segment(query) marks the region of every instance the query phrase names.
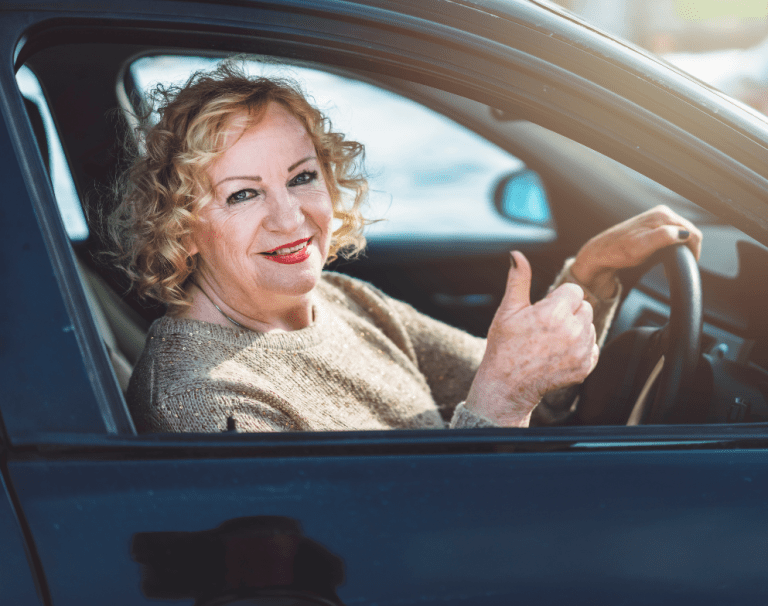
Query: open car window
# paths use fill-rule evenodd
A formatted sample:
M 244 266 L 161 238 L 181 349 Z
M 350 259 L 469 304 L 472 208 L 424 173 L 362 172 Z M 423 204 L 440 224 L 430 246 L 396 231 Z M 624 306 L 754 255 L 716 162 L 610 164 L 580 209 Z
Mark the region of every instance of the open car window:
M 510 248 L 524 250 L 534 266 L 533 298 L 542 297 L 566 258 L 599 229 L 663 202 L 701 226 L 706 233 L 701 268 L 717 294 L 720 284 L 743 283 L 747 278 L 739 275 L 740 245 L 746 243 L 753 249 L 766 250 L 762 245 L 671 190 L 602 154 L 533 123 L 508 117 L 491 107 L 459 95 L 391 77 L 377 81 L 364 75 L 269 60 L 250 61 L 251 74 L 286 76 L 295 80 L 330 118 L 335 129 L 366 146 L 366 168 L 372 189 L 366 217 L 376 221 L 367 228 L 368 251 L 361 259 L 332 268 L 370 282 L 426 314 L 481 337 L 485 335 L 502 296 Z M 147 307 L 125 294 L 125 287 L 104 267 L 92 263 L 94 240 L 84 219 L 79 199 L 91 200 L 111 186 L 114 172 L 101 172 L 97 187 L 85 185 L 95 164 L 90 154 L 101 152 L 98 144 L 77 154 L 72 172 L 80 176 L 80 195 L 76 193 L 51 111 L 33 72 L 25 68 L 18 75 L 19 85 L 44 126 L 38 138 L 47 161 L 60 211 L 76 252 L 87 299 L 122 392 L 141 353 L 148 325 L 165 311 L 159 306 Z M 750 331 L 748 319 L 732 300 L 708 293 L 710 307 L 704 326 L 703 353 L 743 368 L 753 364 L 760 370 L 747 381 L 756 398 L 763 371 L 768 370 L 768 356 Z M 194 71 L 212 68 L 219 59 L 180 55 L 146 54 L 127 64 L 128 79 L 114 84 L 118 90 L 127 82 L 132 88 L 114 97 L 128 115 L 135 110 L 127 99 L 141 103 L 153 86 L 183 83 Z M 643 326 L 662 326 L 669 316 L 669 288 L 659 268 L 645 276 L 616 319 L 612 336 Z M 707 417 L 707 422 L 762 420 L 764 395 L 749 415 L 730 418 L 731 392 L 726 389 L 717 416 Z M 509 189 L 507 214 L 498 200 L 506 182 L 529 171 L 533 178 L 527 190 Z

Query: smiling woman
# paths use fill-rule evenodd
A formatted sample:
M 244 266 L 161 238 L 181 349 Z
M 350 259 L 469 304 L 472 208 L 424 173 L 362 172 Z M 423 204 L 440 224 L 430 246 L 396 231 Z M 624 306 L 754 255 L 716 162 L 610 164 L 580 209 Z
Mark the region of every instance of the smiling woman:
M 331 248 L 333 205 L 312 140 L 303 125 L 281 105 L 271 102 L 256 119 L 244 112 L 231 118 L 223 143 L 224 152 L 206 171 L 213 187 L 210 201 L 199 211 L 188 246 L 189 254 L 198 258 L 191 306 L 177 316 L 217 323 L 228 321 L 237 326 L 264 333 L 276 330 L 296 330 L 310 325 L 312 318 L 312 291 L 317 284 Z M 201 237 L 201 233 L 212 233 L 214 238 Z
M 329 184 L 326 194 L 333 200 L 333 216 L 341 222 L 325 255 L 332 261 L 341 249 L 350 257 L 364 245 L 360 207 L 367 191 L 367 182 L 357 171 L 356 161 L 363 147 L 332 131 L 323 116 L 309 104 L 293 82 L 262 78 L 250 80 L 230 63 L 225 63 L 214 72 L 194 74 L 183 87 L 157 87 L 150 109 L 139 119 L 138 137 L 144 152 L 139 154 L 119 186 L 123 191 L 122 202 L 110 220 L 111 237 L 118 245 L 118 259 L 134 281 L 140 296 L 153 298 L 167 304 L 172 314 L 191 305 L 189 294 L 182 286 L 196 268 L 198 246 L 213 245 L 223 234 L 217 231 L 209 208 L 204 218 L 200 213 L 209 205 L 238 213 L 234 203 L 249 199 L 265 186 L 252 187 L 262 179 L 252 171 L 258 164 L 241 154 L 252 152 L 248 144 L 253 138 L 253 126 L 261 122 L 274 103 L 283 109 L 281 126 L 302 134 L 300 144 L 306 153 L 280 169 L 297 172 L 295 186 L 307 178 L 299 175 L 297 160 L 313 161 L 323 174 L 317 176 Z M 278 127 L 265 138 L 283 135 Z M 154 124 L 154 111 L 161 113 L 160 122 Z M 244 181 L 251 187 L 239 187 Z
M 364 282 L 322 270 L 338 254 L 354 254 L 363 246 L 361 208 L 367 188 L 356 164 L 363 146 L 331 130 L 330 124 L 291 83 L 248 76 L 227 62 L 212 72 L 195 74 L 182 88 L 161 90 L 160 121 L 144 130 L 144 150 L 126 176 L 124 197 L 111 222 L 121 262 L 141 293 L 168 304 L 168 313 L 153 324 L 127 393 L 138 428 L 147 431 L 217 431 L 234 428 L 250 431 L 528 426 L 535 408 L 538 420 L 554 421 L 567 414 L 574 392 L 568 388 L 580 384 L 593 368 L 621 291 L 615 270 L 640 263 L 657 249 L 685 240 L 698 255 L 700 234 L 693 225 L 665 208 L 649 211 L 589 240 L 575 260 L 569 261 L 548 296 L 533 306 L 529 300 L 531 268 L 523 254 L 514 251 L 506 292 L 485 341 L 427 317 Z

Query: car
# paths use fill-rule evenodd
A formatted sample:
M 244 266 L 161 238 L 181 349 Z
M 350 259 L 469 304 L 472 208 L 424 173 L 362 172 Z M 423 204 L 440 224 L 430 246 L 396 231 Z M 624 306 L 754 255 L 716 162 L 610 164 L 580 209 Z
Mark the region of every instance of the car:
M 0 352 L 2 464 L 0 602 L 11 605 L 271 604 L 451 605 L 540 604 L 763 604 L 768 573 L 768 317 L 764 311 L 768 293 L 768 122 L 733 100 L 543 0 L 238 0 L 31 1 L 0 4 L 2 116 L 0 147 L 4 200 L 0 209 Z M 131 137 L 130 113 L 140 111 L 150 81 L 183 78 L 185 69 L 240 53 L 253 65 L 291 70 L 344 114 L 377 109 L 350 133 L 371 147 L 375 212 L 390 220 L 370 226 L 366 255 L 333 266 L 456 326 L 483 336 L 502 294 L 511 248 L 525 252 L 534 267 L 533 297 L 542 297 L 565 259 L 592 235 L 621 220 L 663 203 L 695 222 L 705 235 L 698 267 L 683 247 L 623 277 L 625 296 L 597 370 L 584 386 L 572 418 L 565 425 L 471 430 L 303 433 L 138 434 L 122 394 L 150 322 L 165 311 L 136 299 L 118 271 L 101 261 L 103 224 Z M 354 88 L 365 100 L 341 106 Z

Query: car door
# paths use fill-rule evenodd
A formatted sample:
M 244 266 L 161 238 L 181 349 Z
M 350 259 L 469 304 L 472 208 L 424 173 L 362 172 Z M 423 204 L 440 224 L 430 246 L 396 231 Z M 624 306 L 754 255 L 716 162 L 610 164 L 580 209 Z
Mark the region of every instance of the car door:
M 528 117 L 560 116 L 559 129 L 627 160 L 668 182 L 683 173 L 688 191 L 703 189 L 667 146 L 673 139 L 694 164 L 708 160 L 683 133 L 678 136 L 653 121 L 669 105 L 668 119 L 682 131 L 677 95 L 657 93 L 652 113 L 599 89 L 600 68 L 637 79 L 618 59 L 605 63 L 594 49 L 611 48 L 587 37 L 580 42 L 570 23 L 529 3 L 508 4 L 504 17 L 471 4 L 423 5 L 325 3 L 305 13 L 299 4 L 271 5 L 154 2 L 132 5 L 38 5 L 36 12 L 6 7 L 0 13 L 3 66 L 0 70 L 9 179 L 2 228 L 3 274 L 2 371 L 7 390 L 1 405 L 7 440 L 4 472 L 48 604 L 277 603 L 412 604 L 611 603 L 761 603 L 767 563 L 765 518 L 767 455 L 761 426 L 494 429 L 451 432 L 356 432 L 333 434 L 135 435 L 87 299 L 32 126 L 10 66 L 46 49 L 77 42 L 106 55 L 120 44 L 268 52 L 390 72 L 501 106 L 519 103 Z M 744 204 L 755 204 L 765 179 L 757 174 L 748 188 L 732 171 L 721 189 L 744 189 Z M 756 142 L 730 134 L 728 140 L 744 143 L 732 161 L 749 167 Z M 642 146 L 659 138 L 652 157 L 623 140 L 632 134 Z M 71 144 L 67 151 L 78 179 L 78 147 Z M 605 103 L 615 114 L 588 117 Z M 578 58 L 558 59 L 566 49 Z M 560 90 L 541 90 L 557 80 Z M 718 131 L 715 118 L 703 126 Z
M 4 467 L 0 481 L 0 540 L 3 546 L 2 568 L 0 566 L 0 582 L 5 600 L 9 603 L 36 605 L 44 604 L 43 598 L 46 593 L 43 577 L 40 573 L 38 560 L 35 553 L 30 550 L 31 545 L 27 540 L 29 536 L 27 527 L 15 496 L 9 489 L 7 467 Z M 0 447 L 4 459 L 7 451 L 3 442 Z

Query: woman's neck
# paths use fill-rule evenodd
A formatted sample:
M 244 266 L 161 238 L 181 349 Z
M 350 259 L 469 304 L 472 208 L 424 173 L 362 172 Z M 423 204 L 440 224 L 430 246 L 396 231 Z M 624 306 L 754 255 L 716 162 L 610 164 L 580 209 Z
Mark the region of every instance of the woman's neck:
M 272 307 L 253 310 L 246 314 L 231 307 L 218 297 L 214 289 L 204 282 L 200 285 L 193 281 L 188 288 L 191 299 L 191 306 L 173 317 L 199 320 L 231 328 L 240 328 L 262 333 L 279 332 L 288 332 L 302 329 L 311 325 L 314 319 L 313 312 L 313 297 L 311 292 L 305 296 L 277 302 Z

